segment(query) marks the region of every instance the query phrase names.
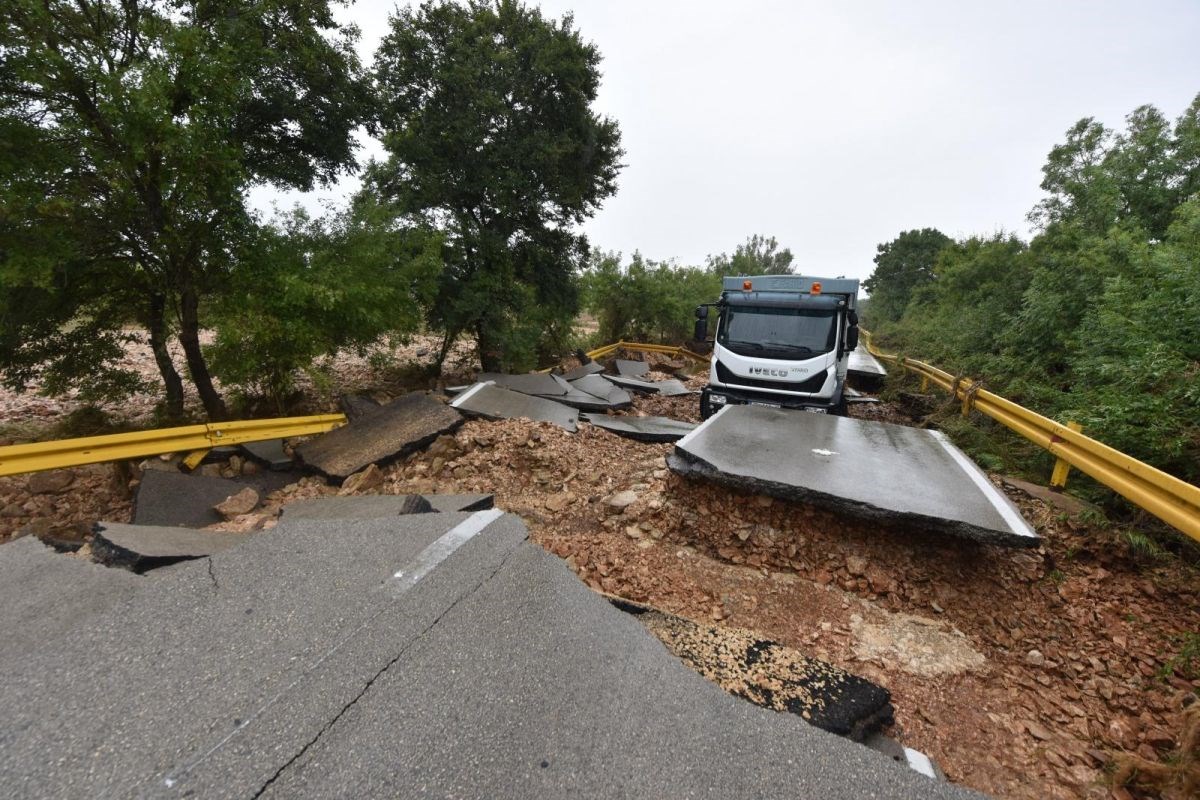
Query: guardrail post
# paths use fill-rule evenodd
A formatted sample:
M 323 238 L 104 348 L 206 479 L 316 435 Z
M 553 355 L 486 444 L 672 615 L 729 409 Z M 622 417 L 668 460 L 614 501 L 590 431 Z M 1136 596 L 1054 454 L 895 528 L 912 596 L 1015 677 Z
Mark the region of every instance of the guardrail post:
M 1065 488 L 1067 482 L 1068 474 L 1071 468 L 1071 464 L 1060 457 L 1056 459 L 1049 485 L 1053 488 Z M 1071 430 L 1077 432 L 1082 432 L 1082 424 L 1072 421 L 1067 423 L 1067 427 Z

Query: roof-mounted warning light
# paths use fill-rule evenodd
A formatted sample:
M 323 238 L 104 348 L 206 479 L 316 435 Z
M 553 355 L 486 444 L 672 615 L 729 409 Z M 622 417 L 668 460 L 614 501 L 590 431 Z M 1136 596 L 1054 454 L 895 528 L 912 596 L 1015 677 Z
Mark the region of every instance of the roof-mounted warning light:
M 743 291 L 752 291 L 752 281 L 746 279 L 743 283 Z
M 821 282 L 813 282 L 810 290 L 812 295 L 820 295 L 822 290 Z

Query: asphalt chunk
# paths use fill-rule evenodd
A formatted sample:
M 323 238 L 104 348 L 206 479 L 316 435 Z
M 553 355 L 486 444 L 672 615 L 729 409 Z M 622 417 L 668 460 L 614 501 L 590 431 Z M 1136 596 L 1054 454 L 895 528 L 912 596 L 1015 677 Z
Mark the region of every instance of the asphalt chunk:
M 571 432 L 577 430 L 578 411 L 555 401 L 511 391 L 491 383 L 478 383 L 452 400 L 451 406 L 465 414 L 491 419 L 508 419 L 521 418 L 552 423 Z
M 462 424 L 462 416 L 445 404 L 424 392 L 414 392 L 402 396 L 381 407 L 378 411 L 303 443 L 296 448 L 297 457 L 307 466 L 339 482 L 372 464 L 384 464 L 427 446 L 439 436 L 454 430 Z
M 583 419 L 591 424 L 605 429 L 624 437 L 646 442 L 665 442 L 676 441 L 689 433 L 696 428 L 695 424 L 665 417 L 653 416 L 649 417 L 613 416 L 598 414 L 583 414 Z
M 101 522 L 96 525 L 92 546 L 93 557 L 99 563 L 109 566 L 122 567 L 139 573 L 187 560 L 203 558 L 236 546 L 248 539 L 247 535 L 165 526 L 132 525 L 117 523 Z

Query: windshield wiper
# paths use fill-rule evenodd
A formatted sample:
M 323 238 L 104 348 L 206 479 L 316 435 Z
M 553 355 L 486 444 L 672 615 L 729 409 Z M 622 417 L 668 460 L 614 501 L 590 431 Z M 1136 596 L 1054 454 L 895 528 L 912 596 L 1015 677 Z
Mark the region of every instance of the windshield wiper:
M 815 352 L 813 349 L 807 346 L 780 342 L 767 342 L 766 347 L 773 349 L 793 352 L 797 352 L 801 354 L 811 354 Z

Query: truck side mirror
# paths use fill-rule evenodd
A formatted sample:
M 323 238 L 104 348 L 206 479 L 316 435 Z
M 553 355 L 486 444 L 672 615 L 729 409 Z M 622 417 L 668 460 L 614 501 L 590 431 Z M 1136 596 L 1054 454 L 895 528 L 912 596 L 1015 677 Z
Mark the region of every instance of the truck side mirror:
M 698 318 L 695 323 L 694 332 L 694 340 L 697 342 L 704 342 L 707 338 L 707 322 L 706 318 Z
M 707 320 L 708 316 L 709 308 L 706 306 L 702 305 L 695 308 L 695 318 L 698 320 Z
M 859 341 L 859 329 L 857 325 L 852 325 L 847 329 L 846 346 L 847 351 L 852 351 L 857 348 Z

